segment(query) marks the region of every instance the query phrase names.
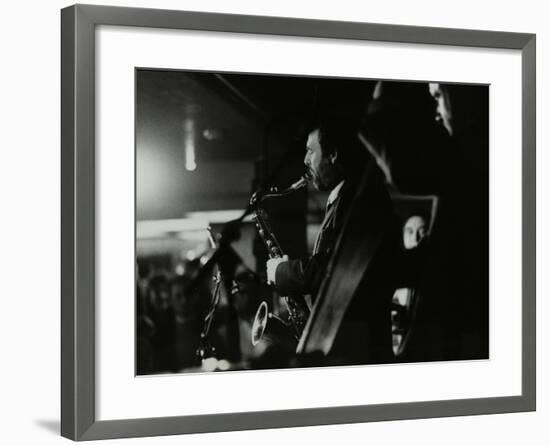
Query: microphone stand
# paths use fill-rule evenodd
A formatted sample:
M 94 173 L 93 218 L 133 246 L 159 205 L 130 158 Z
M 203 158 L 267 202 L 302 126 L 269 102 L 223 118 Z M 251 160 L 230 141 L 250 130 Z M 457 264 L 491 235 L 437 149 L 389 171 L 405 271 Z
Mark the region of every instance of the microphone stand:
M 221 270 L 219 267 L 213 277 L 214 282 L 216 283 L 211 302 L 208 312 L 204 319 L 204 324 L 200 336 L 200 343 L 196 353 L 197 358 L 202 361 L 208 358 L 215 357 L 215 349 L 209 340 L 210 331 L 214 317 L 220 298 L 220 288 L 222 281 L 222 275 Z M 207 230 L 211 247 L 219 250 L 219 244 L 215 238 L 211 226 L 208 226 Z M 214 264 L 214 258 L 219 251 L 217 250 L 204 266 L 203 270 L 207 269 L 207 266 Z
M 228 351 L 228 358 L 234 360 L 240 359 L 238 319 L 234 307 L 231 296 L 239 290 L 233 278 L 234 271 L 230 264 L 231 257 L 237 254 L 230 248 L 231 237 L 222 235 L 221 240 L 218 241 L 214 235 L 210 225 L 207 229 L 211 246 L 216 249 L 214 253 L 200 270 L 198 275 L 188 287 L 193 288 L 196 283 L 204 276 L 205 272 L 217 265 L 217 269 L 213 275 L 212 279 L 215 283 L 215 285 L 209 309 L 204 319 L 203 326 L 200 336 L 200 342 L 196 352 L 197 359 L 201 361 L 211 358 L 216 358 L 216 350 L 210 340 L 210 335 L 216 311 L 220 301 L 222 283 L 226 287 L 230 313 L 228 319 L 228 340 L 231 344 Z M 236 326 L 231 325 L 232 321 Z M 229 232 L 224 229 L 224 233 Z

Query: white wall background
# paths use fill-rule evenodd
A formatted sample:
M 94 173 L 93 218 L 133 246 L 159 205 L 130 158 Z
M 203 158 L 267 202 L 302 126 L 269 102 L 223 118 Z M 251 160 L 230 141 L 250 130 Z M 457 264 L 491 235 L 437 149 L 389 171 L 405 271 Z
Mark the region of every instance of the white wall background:
M 60 443 L 65 440 L 59 437 L 59 85 L 59 9 L 71 3 L 55 0 L 46 2 L 30 1 L 3 4 L 0 46 L 0 142 L 0 235 L 1 239 L 0 270 L 0 413 L 1 419 L 0 438 L 1 443 Z M 547 424 L 550 419 L 550 393 L 544 377 L 549 356 L 548 339 L 550 331 L 544 321 L 549 310 L 543 299 L 550 285 L 550 238 L 544 229 L 550 217 L 550 179 L 544 176 L 545 169 L 550 168 L 550 156 L 543 148 L 548 144 L 549 130 L 543 126 L 549 119 L 550 90 L 544 79 L 550 59 L 548 48 L 550 39 L 549 18 L 543 3 L 532 0 L 517 2 L 463 0 L 444 4 L 440 1 L 424 0 L 391 0 L 370 4 L 349 0 L 321 4 L 313 1 L 279 0 L 267 3 L 248 0 L 135 1 L 131 2 L 118 1 L 88 2 L 127 6 L 135 6 L 310 18 L 525 32 L 537 33 L 538 120 L 538 222 L 538 409 L 536 413 L 513 414 L 270 430 L 156 438 L 133 439 L 134 443 L 235 444 L 259 443 L 270 444 L 306 442 L 315 443 L 362 443 L 457 444 L 487 442 L 503 444 L 542 442 L 549 436 Z M 30 273 L 24 266 L 30 262 L 35 266 Z

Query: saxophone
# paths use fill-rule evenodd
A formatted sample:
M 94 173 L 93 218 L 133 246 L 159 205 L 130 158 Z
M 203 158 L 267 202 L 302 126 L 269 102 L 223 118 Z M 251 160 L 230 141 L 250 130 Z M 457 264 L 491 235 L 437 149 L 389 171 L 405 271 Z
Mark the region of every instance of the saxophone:
M 255 347 L 263 339 L 273 343 L 279 343 L 291 349 L 296 347 L 309 317 L 309 309 L 302 296 L 283 296 L 282 298 L 288 312 L 288 320 L 284 320 L 280 317 L 270 312 L 265 301 L 261 303 L 256 313 L 253 324 L 251 336 L 252 343 Z M 262 215 L 263 211 L 259 205 L 267 199 L 281 197 L 291 194 L 307 185 L 307 179 L 303 177 L 283 191 L 278 191 L 274 187 L 269 193 L 261 195 L 257 192 L 253 194 L 250 200 L 250 205 L 252 209 L 252 218 L 256 226 L 259 235 L 267 249 L 269 258 L 282 258 L 284 254 L 282 249 L 271 229 Z

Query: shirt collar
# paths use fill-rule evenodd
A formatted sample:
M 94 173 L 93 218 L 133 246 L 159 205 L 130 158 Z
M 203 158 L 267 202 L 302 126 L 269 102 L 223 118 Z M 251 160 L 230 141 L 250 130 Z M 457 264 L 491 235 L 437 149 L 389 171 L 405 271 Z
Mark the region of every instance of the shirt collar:
M 336 199 L 337 198 L 342 187 L 344 183 L 344 180 L 343 180 L 337 185 L 336 185 L 329 195 L 327 201 L 327 206 L 332 204 Z

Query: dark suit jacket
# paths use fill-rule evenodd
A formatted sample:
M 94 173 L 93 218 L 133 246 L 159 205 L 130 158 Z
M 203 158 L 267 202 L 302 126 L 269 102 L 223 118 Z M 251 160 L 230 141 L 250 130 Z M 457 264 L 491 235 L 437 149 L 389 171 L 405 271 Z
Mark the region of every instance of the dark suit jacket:
M 279 265 L 276 271 L 275 281 L 277 290 L 283 295 L 311 295 L 314 299 L 323 278 L 326 267 L 332 253 L 338 235 L 344 224 L 347 209 L 355 191 L 353 181 L 345 181 L 337 197 L 327 210 L 318 238 L 317 252 L 306 258 L 290 260 Z
M 359 284 L 355 290 L 329 355 L 335 364 L 385 363 L 393 361 L 393 355 L 391 347 L 391 300 L 396 286 L 394 282 L 394 260 L 399 249 L 400 233 L 398 221 L 394 216 L 390 199 L 379 170 L 370 168 L 371 178 L 365 183 L 347 180 L 341 190 L 330 223 L 323 226 L 318 252 L 309 258 L 281 263 L 276 272 L 276 287 L 281 293 L 292 294 L 296 293 L 311 294 L 315 298 L 326 275 L 327 266 L 335 249 L 337 240 L 347 221 L 349 229 L 342 241 L 341 249 L 355 256 L 360 260 L 366 252 L 354 250 L 355 241 L 364 234 L 365 221 L 375 221 L 374 225 L 382 228 L 381 237 L 374 256 L 366 269 L 344 270 L 336 264 L 333 270 L 333 279 L 344 281 L 353 275 L 359 280 Z M 361 191 L 359 202 L 357 196 L 358 187 L 368 188 L 367 192 Z M 347 218 L 353 218 L 352 225 Z M 324 298 L 332 298 L 331 294 Z

